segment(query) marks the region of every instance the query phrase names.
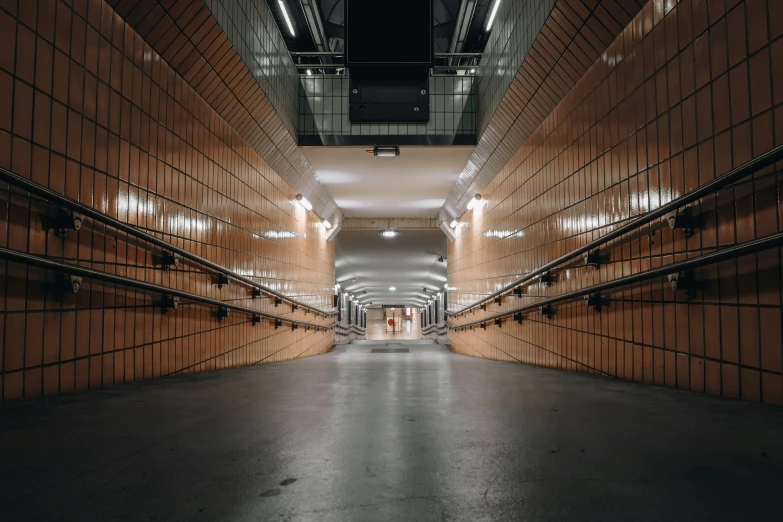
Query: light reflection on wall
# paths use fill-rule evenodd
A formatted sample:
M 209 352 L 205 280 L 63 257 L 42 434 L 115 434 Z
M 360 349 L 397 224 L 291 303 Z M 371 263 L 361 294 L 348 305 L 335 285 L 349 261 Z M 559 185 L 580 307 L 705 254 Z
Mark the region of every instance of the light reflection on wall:
M 189 218 L 181 214 L 176 214 L 178 215 L 169 216 L 167 220 L 170 231 L 173 233 L 177 231 L 192 231 L 203 232 L 211 229 L 212 227 L 210 220 L 198 217 L 194 218 Z
M 288 231 L 268 231 L 262 233 L 263 238 L 270 239 L 293 239 L 300 237 L 296 233 Z M 256 233 L 253 237 L 260 238 Z
M 488 238 L 494 237 L 504 239 L 502 238 L 520 237 L 524 237 L 524 231 L 520 230 L 489 230 L 484 232 L 484 236 Z

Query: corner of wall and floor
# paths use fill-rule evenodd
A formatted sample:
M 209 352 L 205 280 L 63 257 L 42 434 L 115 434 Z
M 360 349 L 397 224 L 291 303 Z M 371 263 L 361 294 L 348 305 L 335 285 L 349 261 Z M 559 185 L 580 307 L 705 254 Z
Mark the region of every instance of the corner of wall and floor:
M 253 125 L 239 117 L 230 125 L 216 97 L 206 100 L 220 82 L 208 82 L 224 73 L 195 52 L 176 54 L 183 47 L 179 39 L 166 42 L 169 58 L 148 43 L 168 33 L 146 26 L 146 40 L 104 0 L 0 0 L 0 166 L 157 236 L 314 307 L 331 308 L 334 276 L 334 249 L 314 215 L 290 204 L 294 191 L 240 133 Z M 268 321 L 254 326 L 249 317 L 238 314 L 218 322 L 211 309 L 190 303 L 163 314 L 151 293 L 86 281 L 78 293 L 58 299 L 51 290 L 57 274 L 4 261 L 0 263 L 0 384 L 3 400 L 69 392 L 173 375 L 271 362 L 324 353 L 334 345 L 334 332 L 273 327 Z M 250 300 L 249 289 L 238 284 L 217 288 L 212 274 L 189 264 L 164 273 L 154 262 L 155 248 L 89 220 L 82 229 L 58 238 L 43 225 L 55 208 L 5 184 L 0 190 L 3 206 L 0 218 L 0 246 L 143 280 L 297 319 L 327 323 L 331 320 L 277 307 L 271 299 Z M 224 38 L 208 11 L 200 10 L 199 24 Z M 184 63 L 199 72 L 183 78 Z
M 461 230 L 449 247 L 448 283 L 456 289 L 450 293 L 451 305 L 458 310 L 518 279 L 520 276 L 600 236 L 601 233 L 709 181 L 783 142 L 783 3 L 776 0 L 707 0 L 649 1 L 549 114 L 481 193 L 488 204 L 473 212 L 470 226 Z M 520 323 L 449 332 L 449 344 L 455 353 L 588 373 L 747 400 L 783 404 L 783 342 L 781 342 L 781 249 L 773 249 L 700 269 L 695 278 L 701 283 L 694 298 L 673 294 L 665 284 L 657 281 L 611 293 L 609 304 L 598 313 L 578 301 L 556 307 L 551 319 L 531 313 Z M 521 299 L 508 298 L 466 318 L 455 318 L 456 325 L 552 296 L 778 232 L 783 214 L 779 203 L 781 165 L 772 166 L 692 206 L 699 225 L 691 238 L 670 230 L 661 219 L 602 248 L 600 269 L 569 264 L 555 271 L 553 285 L 531 284 Z M 569 26 L 557 9 L 569 2 L 558 1 L 552 31 L 557 37 Z M 544 59 L 531 66 L 544 77 L 554 69 Z

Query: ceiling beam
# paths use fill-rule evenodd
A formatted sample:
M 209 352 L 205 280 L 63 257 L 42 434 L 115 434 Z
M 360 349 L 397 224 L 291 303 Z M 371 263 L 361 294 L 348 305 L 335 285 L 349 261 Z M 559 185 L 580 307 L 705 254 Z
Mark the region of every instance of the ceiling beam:
M 457 53 L 462 51 L 470 27 L 477 2 L 477 0 L 462 0 L 460 6 L 456 23 L 449 49 L 449 53 Z M 449 59 L 449 65 L 453 65 L 453 59 Z
M 447 38 L 450 37 L 452 32 L 456 26 L 455 21 L 451 21 L 440 24 L 433 25 L 433 34 L 435 39 Z M 326 35 L 329 37 L 345 39 L 345 29 L 343 25 L 335 24 L 327 21 L 323 23 L 323 25 Z
M 300 0 L 306 21 L 317 50 L 322 52 L 331 50 L 328 46 L 328 37 L 320 10 L 315 0 Z
M 438 219 L 420 218 L 389 218 L 385 217 L 369 218 L 355 218 L 347 217 L 343 219 L 342 226 L 343 229 L 364 230 L 382 230 L 390 227 L 397 230 L 408 229 L 439 229 Z

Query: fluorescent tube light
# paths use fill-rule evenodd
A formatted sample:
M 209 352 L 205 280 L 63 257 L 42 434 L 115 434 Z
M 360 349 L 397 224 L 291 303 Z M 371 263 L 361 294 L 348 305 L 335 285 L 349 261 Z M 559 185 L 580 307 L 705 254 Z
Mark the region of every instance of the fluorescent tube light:
M 291 36 L 295 36 L 295 32 L 290 18 L 283 0 L 278 0 L 279 5 L 281 9 L 286 23 L 291 34 Z M 495 9 L 497 9 L 497 5 L 496 7 Z M 494 18 L 494 11 L 493 16 Z
M 490 18 L 487 25 L 486 30 L 489 31 L 491 30 L 493 23 L 499 7 L 500 1 L 501 0 L 496 0 L 493 8 L 490 15 Z

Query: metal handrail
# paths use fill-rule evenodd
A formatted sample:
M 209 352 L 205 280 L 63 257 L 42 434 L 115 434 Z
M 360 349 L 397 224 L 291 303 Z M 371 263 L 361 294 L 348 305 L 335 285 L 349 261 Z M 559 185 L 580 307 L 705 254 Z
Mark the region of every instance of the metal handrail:
M 240 312 L 281 322 L 289 323 L 293 325 L 311 327 L 316 329 L 327 330 L 333 328 L 337 323 L 325 325 L 300 321 L 291 318 L 268 313 L 243 306 L 155 284 L 97 270 L 90 268 L 78 266 L 47 258 L 6 248 L 0 246 L 0 258 L 9 261 L 54 271 L 58 273 L 69 274 L 77 276 L 130 287 L 155 293 L 165 296 L 177 297 L 188 300 L 221 308 Z
M 494 300 L 511 291 L 515 288 L 551 270 L 559 265 L 592 251 L 604 244 L 691 203 L 728 185 L 779 161 L 783 160 L 783 144 L 770 150 L 691 191 L 653 210 L 639 216 L 603 236 L 552 261 L 525 275 L 516 281 L 460 310 L 445 313 L 450 316 L 461 314 L 471 309 Z
M 439 330 L 448 329 L 449 326 L 447 322 L 443 324 L 432 324 L 427 326 L 422 329 L 422 334 L 424 334 L 428 333 L 433 330 Z
M 352 324 L 348 326 L 343 325 L 339 323 L 335 323 L 337 328 L 340 329 L 347 331 L 355 330 L 361 332 L 367 331 L 365 330 L 367 329 L 354 324 Z
M 587 296 L 596 295 L 600 304 L 603 298 L 601 292 L 675 273 L 687 272 L 693 269 L 765 250 L 783 245 L 783 231 L 761 238 L 753 240 L 688 259 L 645 271 L 608 282 L 598 284 L 535 302 L 468 323 L 456 325 L 449 324 L 450 329 L 464 328 L 484 323 L 489 323 L 507 316 L 529 312 L 550 305 Z
M 0 166 L 0 180 L 24 190 L 41 198 L 89 217 L 94 220 L 153 244 L 225 275 L 260 290 L 261 292 L 298 306 L 326 316 L 336 315 L 335 311 L 325 311 L 286 296 L 263 285 L 249 278 L 156 237 L 134 226 L 111 217 L 95 209 L 56 192 L 44 186 L 16 174 Z

